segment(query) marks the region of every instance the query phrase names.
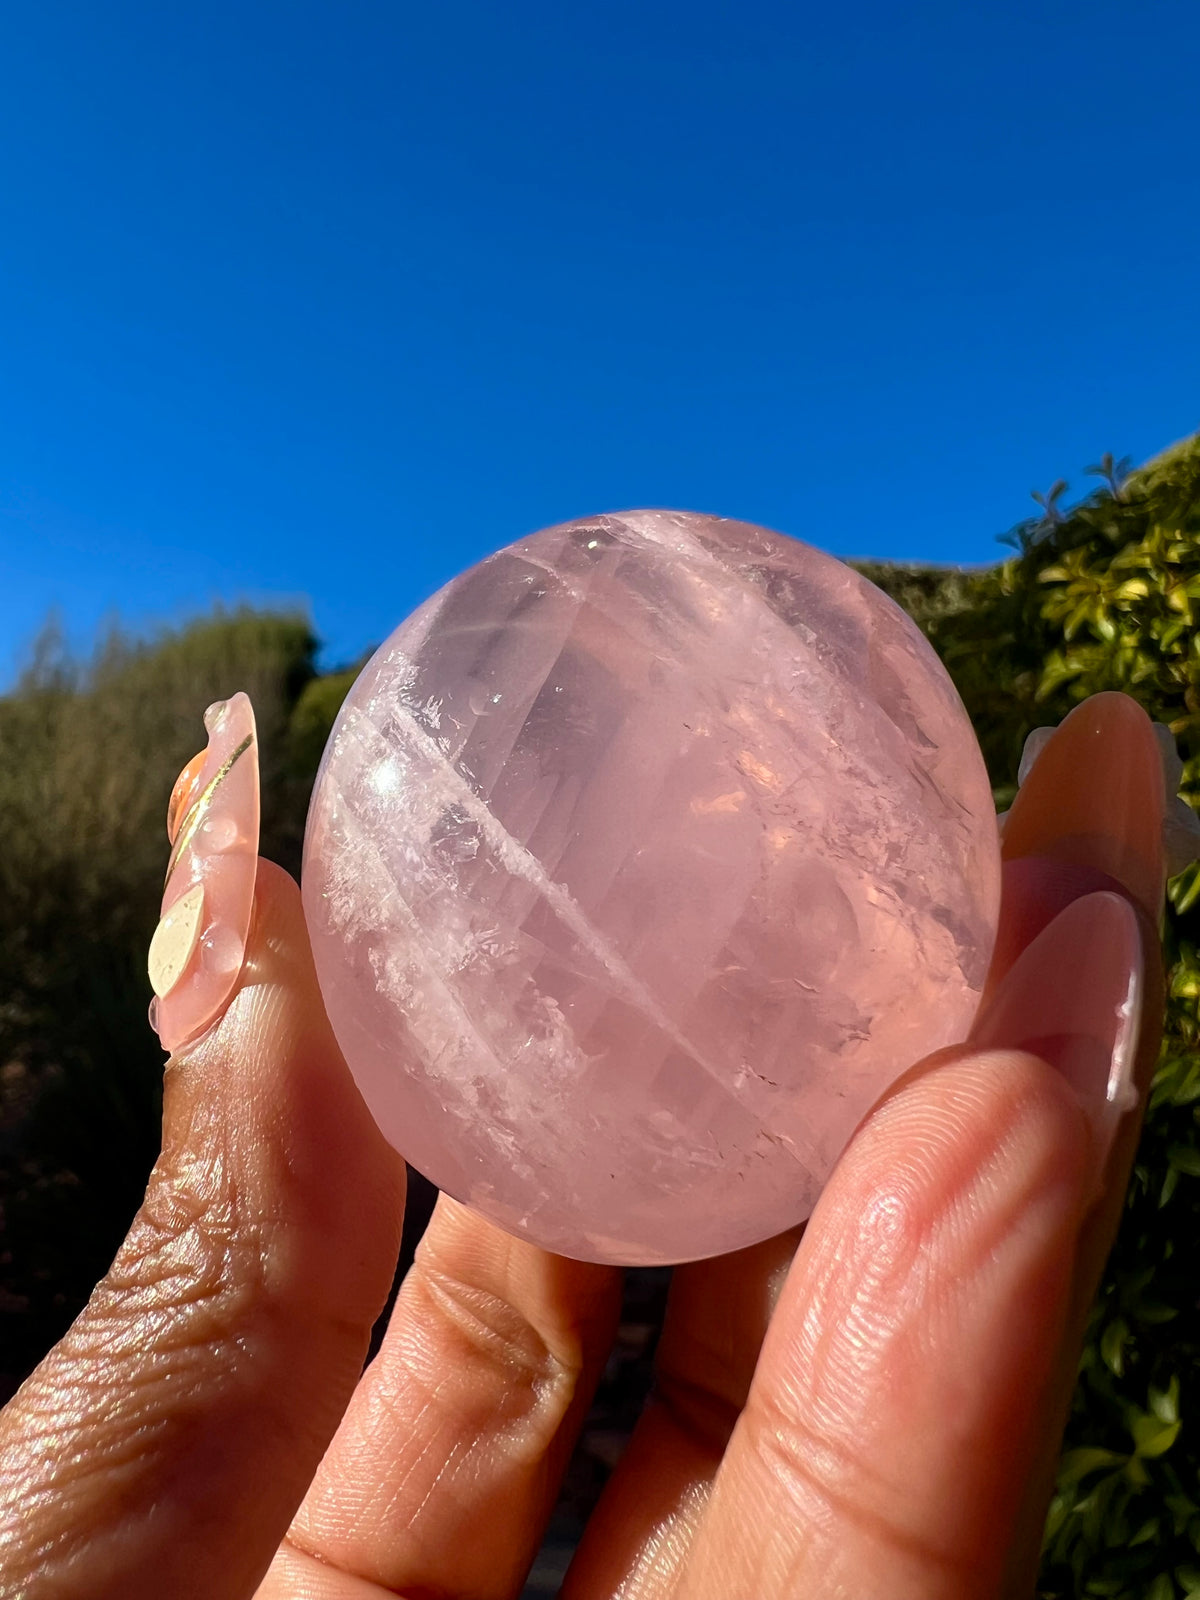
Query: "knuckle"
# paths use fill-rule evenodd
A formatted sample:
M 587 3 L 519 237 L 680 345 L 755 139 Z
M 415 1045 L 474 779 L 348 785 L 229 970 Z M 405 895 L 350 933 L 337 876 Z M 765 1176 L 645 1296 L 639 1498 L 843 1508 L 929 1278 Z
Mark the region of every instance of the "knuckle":
M 455 1411 L 466 1430 L 480 1431 L 507 1430 L 514 1449 L 542 1449 L 558 1427 L 577 1390 L 582 1365 L 569 1348 L 556 1349 L 527 1315 L 503 1296 L 448 1269 L 429 1254 L 419 1254 L 403 1290 L 412 1315 L 404 1318 L 405 1346 L 402 1355 L 407 1378 L 436 1397 L 440 1407 Z
M 975 1571 L 973 1559 L 955 1545 L 952 1526 L 942 1534 L 923 1528 L 901 1484 L 891 1482 L 886 1472 L 819 1429 L 808 1426 L 797 1412 L 766 1399 L 752 1403 L 745 1412 L 745 1429 L 750 1449 L 779 1500 L 790 1509 L 785 1525 L 796 1532 L 794 1561 L 805 1564 L 811 1556 L 803 1530 L 818 1530 L 834 1548 L 855 1550 L 856 1563 L 907 1575 L 907 1592 L 968 1592 Z
M 420 1275 L 426 1292 L 443 1324 L 477 1356 L 534 1386 L 555 1381 L 574 1370 L 575 1363 L 552 1349 L 546 1339 L 521 1310 L 500 1295 L 426 1262 Z
M 696 1445 L 715 1458 L 719 1458 L 727 1445 L 740 1414 L 740 1409 L 734 1402 L 702 1383 L 691 1380 L 678 1371 L 661 1366 L 655 1373 L 651 1404 L 661 1406 L 678 1429 Z
M 80 1333 L 112 1355 L 128 1344 L 152 1348 L 157 1361 L 191 1348 L 203 1347 L 209 1357 L 232 1337 L 247 1308 L 259 1298 L 266 1254 L 261 1228 L 248 1218 L 235 1188 L 219 1165 L 168 1171 L 156 1167 L 139 1211 L 110 1270 L 93 1295 L 80 1326 Z

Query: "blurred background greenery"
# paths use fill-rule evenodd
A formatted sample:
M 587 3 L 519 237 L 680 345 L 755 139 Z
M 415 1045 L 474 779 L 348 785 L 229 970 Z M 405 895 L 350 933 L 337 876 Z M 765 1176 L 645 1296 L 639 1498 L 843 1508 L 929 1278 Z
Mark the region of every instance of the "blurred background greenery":
M 304 617 L 244 610 L 217 614 L 148 642 L 112 631 L 88 661 L 73 660 L 53 628 L 46 629 L 17 688 L 0 700 L 0 1399 L 5 1398 L 75 1315 L 127 1229 L 157 1149 L 162 1055 L 146 1021 L 145 952 L 157 915 L 166 844 L 163 819 L 173 777 L 202 740 L 200 714 L 208 703 L 245 688 L 257 708 L 263 764 L 263 853 L 297 873 L 308 795 L 325 740 L 355 671 L 317 675 L 314 638 Z M 1048 1531 L 1040 1594 L 1154 1600 L 1200 1595 L 1200 1237 L 1200 866 L 1172 881 L 1163 935 L 1170 979 L 1164 1047 L 1124 1223 L 1093 1318 Z M 971 572 L 865 563 L 862 569 L 910 612 L 943 657 L 972 715 L 1001 806 L 1011 800 L 1022 743 L 1032 727 L 1057 722 L 1078 700 L 1100 689 L 1125 689 L 1174 732 L 1184 761 L 1184 797 L 1200 800 L 1200 442 L 1187 441 L 1132 475 L 1108 456 L 1095 466 L 1096 490 L 1065 511 L 1061 484 L 1039 499 L 1039 513 L 1010 534 L 1013 554 L 995 567 Z

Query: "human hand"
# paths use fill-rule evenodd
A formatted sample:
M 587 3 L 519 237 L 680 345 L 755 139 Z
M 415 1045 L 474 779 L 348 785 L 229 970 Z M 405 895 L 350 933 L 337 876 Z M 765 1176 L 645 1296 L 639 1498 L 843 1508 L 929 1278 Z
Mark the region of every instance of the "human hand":
M 1005 904 L 989 988 L 971 1042 L 916 1065 L 862 1124 L 805 1229 L 732 1256 L 677 1269 L 659 1351 L 656 1392 L 593 1518 L 562 1593 L 571 1600 L 822 1600 L 835 1596 L 960 1600 L 1028 1594 L 1086 1312 L 1115 1230 L 1159 1036 L 1162 777 L 1152 726 L 1130 700 L 1101 695 L 1077 710 L 1042 753 L 1005 828 Z M 379 1356 L 362 1372 L 370 1331 L 390 1288 L 403 1206 L 403 1163 L 383 1142 L 349 1079 L 321 1007 L 295 884 L 263 861 L 242 982 L 219 1025 L 168 1064 L 162 1154 L 125 1245 L 81 1317 L 0 1416 L 0 1592 L 35 1600 L 260 1595 L 261 1600 L 367 1600 L 371 1595 L 506 1597 L 518 1595 L 616 1329 L 620 1273 L 544 1254 L 443 1197 L 402 1289 Z M 1125 1115 L 1104 1093 L 1113 1066 L 1131 1085 Z M 1140 985 L 1142 1027 L 1127 1002 Z

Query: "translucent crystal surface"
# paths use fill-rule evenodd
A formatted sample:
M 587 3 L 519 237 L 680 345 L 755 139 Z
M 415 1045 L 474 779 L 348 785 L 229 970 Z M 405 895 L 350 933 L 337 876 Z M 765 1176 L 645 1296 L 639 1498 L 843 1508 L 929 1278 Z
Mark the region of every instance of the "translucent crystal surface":
M 747 524 L 683 513 L 636 512 L 565 524 L 510 546 L 453 581 L 390 636 L 355 683 L 336 726 L 315 789 L 306 842 L 303 891 L 322 992 L 345 1057 L 387 1138 L 437 1184 L 513 1232 L 573 1257 L 636 1263 L 686 1260 L 739 1248 L 803 1220 L 855 1125 L 893 1079 L 926 1052 L 963 1037 L 977 1000 L 993 940 L 999 892 L 997 833 L 987 775 L 961 702 L 928 644 L 892 601 L 844 565 L 801 543 Z

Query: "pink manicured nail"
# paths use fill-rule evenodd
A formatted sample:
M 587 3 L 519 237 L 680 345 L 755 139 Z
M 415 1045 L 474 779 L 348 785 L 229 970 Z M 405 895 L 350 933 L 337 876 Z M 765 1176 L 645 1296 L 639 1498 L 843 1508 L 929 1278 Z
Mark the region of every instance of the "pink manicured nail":
M 1156 923 L 1161 911 L 1165 876 L 1162 845 L 1164 806 L 1163 765 L 1157 738 L 1147 713 L 1129 697 L 1116 691 L 1093 695 L 1075 708 L 1044 743 L 1013 804 L 1002 833 L 1004 861 L 1037 857 L 1098 870 L 1124 887 Z
M 1133 1073 L 1141 1016 L 1144 956 L 1137 915 L 1126 897 L 1102 890 L 1077 899 L 1055 917 L 1020 955 L 975 1023 L 969 1043 L 976 1049 L 1009 1048 L 1025 1050 L 1044 1059 L 1071 1083 L 1097 1131 L 1101 1158 L 1106 1155 L 1119 1120 L 1138 1105 Z
M 151 943 L 147 968 L 155 994 L 149 1020 L 169 1052 L 195 1039 L 218 1019 L 232 996 L 243 964 L 252 909 L 259 840 L 259 776 L 255 720 L 249 697 L 241 692 L 204 713 L 209 745 L 185 767 L 174 788 L 168 810 L 168 835 L 172 848 L 163 896 L 161 918 Z

